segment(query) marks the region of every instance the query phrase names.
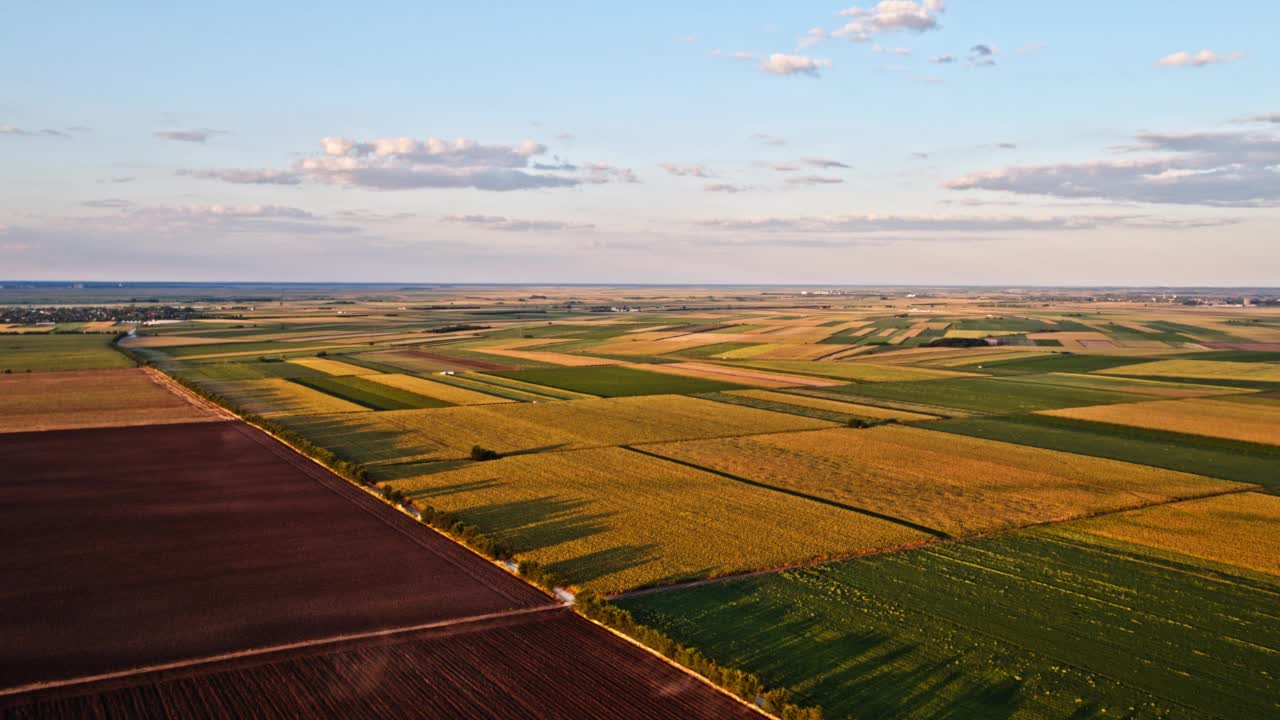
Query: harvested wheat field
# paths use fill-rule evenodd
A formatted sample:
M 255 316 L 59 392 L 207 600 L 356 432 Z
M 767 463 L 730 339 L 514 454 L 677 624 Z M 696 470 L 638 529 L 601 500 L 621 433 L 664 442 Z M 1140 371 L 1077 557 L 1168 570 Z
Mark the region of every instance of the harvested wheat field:
M 364 380 L 375 382 L 455 405 L 479 405 L 512 402 L 510 399 L 487 394 L 444 383 L 402 374 L 372 374 L 362 376 Z
M 1064 526 L 1063 532 L 1076 532 L 1117 540 L 1274 575 L 1280 575 L 1280 534 L 1273 531 L 1280 521 L 1280 496 L 1251 492 L 1245 492 L 1175 503 L 1097 518 Z
M 1195 497 L 1248 486 L 1133 464 L 906 427 L 884 426 L 866 430 L 840 429 L 692 441 L 643 446 L 646 451 L 784 489 L 887 515 L 955 536 L 1084 516 L 1178 498 Z
M 906 422 L 938 419 L 935 416 L 912 412 L 843 401 L 765 390 L 742 390 L 738 391 L 728 391 L 726 394 L 751 398 L 801 407 L 834 412 L 872 419 L 891 419 Z
M 274 418 L 292 415 L 315 415 L 337 413 L 359 413 L 370 412 L 369 408 L 282 378 L 271 378 L 258 380 L 214 382 L 205 383 L 207 387 L 249 413 L 268 418 Z
M 14 375 L 0 375 L 0 433 L 82 428 L 181 423 L 221 420 L 222 418 L 196 406 L 157 383 L 142 369 L 68 371 Z
M 1280 402 L 1267 398 L 1253 398 L 1246 394 L 1229 398 L 1203 398 L 1153 401 L 1113 405 L 1082 407 L 1043 411 L 1041 414 L 1084 420 L 1275 445 L 1280 445 Z
M 516 551 L 520 557 L 534 559 L 571 584 L 606 592 L 770 567 L 848 553 L 883 548 L 927 539 L 927 535 L 891 522 L 755 486 L 622 448 L 604 448 L 579 451 L 522 455 L 394 481 L 412 500 L 450 511 Z
M 1172 359 L 1126 366 L 1099 371 L 1104 374 L 1162 377 L 1182 377 L 1196 379 L 1235 380 L 1270 382 L 1280 383 L 1280 365 L 1272 363 L 1249 363 L 1213 360 L 1184 360 Z
M 376 463 L 460 459 L 468 456 L 473 446 L 480 445 L 504 454 L 548 451 L 831 427 L 830 422 L 682 396 L 656 395 L 561 402 L 521 403 L 309 417 L 283 418 L 284 424 L 352 461 Z
M 328 375 L 337 376 L 365 375 L 377 372 L 354 364 L 317 357 L 302 357 L 289 359 L 288 362 L 324 373 Z

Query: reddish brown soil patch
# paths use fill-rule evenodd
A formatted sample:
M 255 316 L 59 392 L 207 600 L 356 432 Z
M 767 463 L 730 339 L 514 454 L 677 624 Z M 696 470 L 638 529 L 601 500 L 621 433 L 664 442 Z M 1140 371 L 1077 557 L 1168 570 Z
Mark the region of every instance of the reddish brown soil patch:
M 403 350 L 402 353 L 416 357 L 478 370 L 497 371 L 508 371 L 514 368 L 500 364 L 471 359 L 464 359 L 437 353 L 418 350 Z
M 758 714 L 661 660 L 566 611 L 558 610 L 436 629 L 340 647 L 289 653 L 251 663 L 232 661 L 189 671 L 157 673 L 134 679 L 131 684 L 110 683 L 29 697 L 0 698 L 6 719 L 114 717 L 305 718 L 439 718 L 517 720 L 528 718 L 671 720 L 760 718 Z
M 0 607 L 0 689 L 242 650 L 551 603 L 543 594 L 332 475 L 263 434 L 237 421 L 177 425 L 3 434 L 0 445 Z

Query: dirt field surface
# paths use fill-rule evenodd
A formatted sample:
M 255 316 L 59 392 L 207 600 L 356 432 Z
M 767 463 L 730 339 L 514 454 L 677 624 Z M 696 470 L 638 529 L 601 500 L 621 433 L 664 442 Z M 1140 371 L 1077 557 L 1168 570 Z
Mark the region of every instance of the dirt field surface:
M 144 427 L 0 434 L 5 470 L 0 482 L 0 604 L 0 693 L 19 687 L 245 650 L 551 604 L 548 597 L 301 457 L 239 421 Z
M 763 716 L 674 667 L 562 608 L 545 612 L 446 627 L 390 637 L 380 641 L 347 644 L 244 661 L 231 661 L 186 671 L 153 673 L 128 685 L 112 683 L 31 697 L 0 698 L 0 717 L 10 720 L 61 718 L 169 717 L 174 718 L 348 718 L 352 720 L 395 718 L 523 720 L 527 718 L 644 720 L 759 719 Z
M 110 369 L 67 371 L 44 373 L 0 375 L 0 433 L 99 427 L 199 422 L 223 419 L 170 392 L 141 369 Z

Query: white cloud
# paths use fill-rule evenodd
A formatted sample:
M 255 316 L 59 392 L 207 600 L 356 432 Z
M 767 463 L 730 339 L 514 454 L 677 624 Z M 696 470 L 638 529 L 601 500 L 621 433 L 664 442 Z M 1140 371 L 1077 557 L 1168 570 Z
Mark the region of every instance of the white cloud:
M 743 218 L 716 218 L 694 222 L 697 227 L 736 232 L 754 232 L 784 234 L 864 234 L 889 232 L 966 233 L 1089 230 L 1107 227 L 1153 228 L 1170 228 L 1211 227 L 1234 224 L 1240 221 L 1233 218 L 1204 218 L 1180 220 L 1137 215 L 1032 216 L 976 216 L 929 214 L 909 215 L 885 215 L 871 213 L 821 216 L 754 216 Z
M 735 194 L 748 191 L 754 189 L 748 186 L 737 185 L 728 183 L 705 183 L 703 189 L 708 192 L 722 192 L 730 194 Z
M 507 232 L 545 232 L 568 231 L 583 231 L 595 229 L 595 225 L 587 223 L 577 223 L 549 220 L 522 220 L 509 218 L 502 216 L 470 214 L 471 215 L 448 215 L 440 218 L 440 222 L 465 225 L 491 230 L 495 230 Z
M 1157 63 L 1162 66 L 1173 67 L 1203 67 L 1210 64 L 1226 63 L 1243 59 L 1246 55 L 1241 52 L 1236 52 L 1225 55 L 1220 55 L 1208 49 L 1204 49 L 1196 53 L 1181 51 L 1170 54 L 1160 59 Z
M 959 190 L 987 190 L 1065 198 L 1100 198 L 1105 200 L 1232 207 L 1280 207 L 1280 134 L 1261 132 L 1185 133 L 1142 133 L 1133 144 L 1112 148 L 1113 158 L 1083 162 L 1030 166 L 1012 166 L 963 176 L 944 183 L 947 188 Z
M 0 135 L 7 135 L 19 137 L 51 137 L 61 139 L 71 139 L 72 136 L 67 132 L 50 128 L 45 128 L 37 130 L 29 130 L 10 125 L 0 125 Z
M 787 144 L 787 140 L 784 138 L 764 133 L 755 133 L 750 136 L 751 140 L 765 145 L 776 146 L 782 146 Z
M 848 169 L 852 167 L 845 163 L 833 159 L 814 157 L 807 157 L 802 159 L 802 162 L 811 166 L 826 169 Z
M 194 143 L 204 143 L 214 136 L 228 134 L 228 131 L 203 128 L 199 129 L 171 130 L 153 132 L 153 136 L 160 139 L 183 142 Z
M 802 74 L 818 78 L 820 69 L 830 67 L 832 61 L 825 59 L 817 59 L 799 55 L 790 55 L 778 53 L 774 53 L 759 67 L 766 72 L 779 75 L 791 75 Z
M 810 186 L 814 186 L 832 184 L 840 184 L 846 182 L 842 179 L 833 177 L 813 175 L 808 175 L 804 176 L 792 177 L 786 180 L 787 184 Z
M 294 207 L 264 204 L 228 205 L 221 204 L 201 205 L 135 207 L 126 201 L 93 204 L 98 208 L 119 210 L 118 214 L 71 219 L 71 222 L 91 226 L 96 230 L 117 233 L 146 233 L 160 235 L 183 235 L 190 232 L 205 231 L 220 233 L 239 233 L 244 232 L 291 235 L 314 234 L 351 234 L 360 232 L 360 228 L 346 224 L 334 223 L 309 211 Z
M 742 61 L 753 61 L 755 58 L 754 54 L 747 52 L 736 52 L 732 55 L 734 59 Z
M 872 51 L 879 54 L 884 54 L 900 56 L 907 56 L 912 54 L 911 49 L 903 47 L 884 47 L 877 44 L 872 46 Z
M 285 185 L 296 185 L 302 183 L 302 176 L 296 171 L 264 169 L 259 170 L 245 169 L 180 169 L 174 174 L 202 179 L 215 179 L 234 184 Z
M 929 58 L 929 62 L 939 64 L 947 64 L 954 63 L 956 59 L 953 55 L 936 55 Z
M 320 140 L 321 153 L 301 160 L 290 169 L 208 169 L 179 171 L 183 175 L 240 184 L 267 184 L 290 185 L 308 182 L 380 190 L 469 188 L 497 192 L 549 188 L 562 188 L 613 182 L 639 182 L 633 170 L 598 162 L 575 164 L 555 158 L 553 163 L 535 162 L 535 158 L 548 152 L 547 146 L 533 141 L 525 141 L 515 145 L 483 144 L 471 139 L 411 138 L 382 138 L 365 141 L 344 137 L 325 137 Z
M 1280 113 L 1268 113 L 1264 114 L 1242 117 L 1232 121 L 1236 123 L 1271 123 L 1280 124 Z
M 811 47 L 828 38 L 829 34 L 823 29 L 819 27 L 814 27 L 807 31 L 805 35 L 801 37 L 797 44 L 797 49 L 802 50 Z
M 701 178 L 709 178 L 714 176 L 702 164 L 690 165 L 679 165 L 667 162 L 663 162 L 658 165 L 670 175 L 683 177 L 685 176 Z
M 858 42 L 866 41 L 878 34 L 903 31 L 921 33 L 939 28 L 938 16 L 945 11 L 945 3 L 941 0 L 924 0 L 920 3 L 909 0 L 883 0 L 870 8 L 854 7 L 841 11 L 839 15 L 855 18 L 830 35 Z

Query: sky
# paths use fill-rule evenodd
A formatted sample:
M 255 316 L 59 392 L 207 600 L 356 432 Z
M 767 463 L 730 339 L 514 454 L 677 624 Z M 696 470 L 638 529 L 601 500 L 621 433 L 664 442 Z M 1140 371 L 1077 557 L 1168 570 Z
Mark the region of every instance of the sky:
M 236 2 L 205 3 L 6 0 L 0 31 L 0 280 L 90 280 L 1277 286 L 1280 272 L 1280 2 L 959 0 L 659 2 Z

